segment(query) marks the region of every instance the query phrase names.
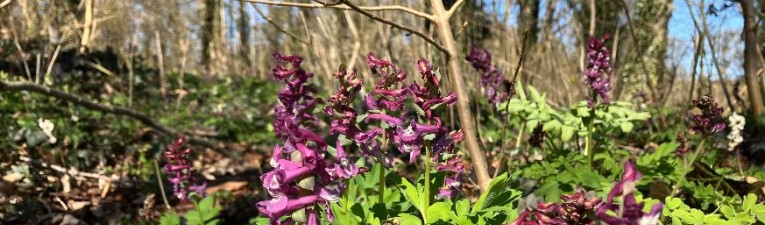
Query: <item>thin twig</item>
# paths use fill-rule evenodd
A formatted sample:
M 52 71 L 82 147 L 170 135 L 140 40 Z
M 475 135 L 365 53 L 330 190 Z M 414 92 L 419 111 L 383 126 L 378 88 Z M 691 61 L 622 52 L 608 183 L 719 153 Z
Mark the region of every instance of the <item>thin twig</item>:
M 330 4 L 323 4 L 319 3 L 315 4 L 311 3 L 281 2 L 273 1 L 261 0 L 239 0 L 239 1 L 262 4 L 278 6 L 298 7 L 303 8 L 332 8 L 344 10 L 350 10 L 353 8 L 346 5 L 342 5 L 334 3 Z M 426 13 L 418 11 L 414 9 L 399 5 L 389 5 L 385 6 L 357 6 L 365 11 L 399 11 L 408 13 L 428 20 L 432 20 L 432 16 Z M 344 2 L 343 0 L 338 2 Z
M 54 165 L 38 160 L 33 160 L 30 158 L 25 156 L 21 156 L 18 158 L 22 161 L 38 165 L 39 166 L 51 169 L 58 172 L 67 174 L 71 176 L 79 177 L 83 177 L 95 179 L 104 180 L 110 182 L 119 182 L 121 179 L 114 179 L 110 177 L 104 175 L 93 173 L 81 172 L 73 168 L 71 169 L 67 169 L 63 167 L 58 165 Z
M 295 39 L 303 44 L 308 45 L 309 43 L 298 36 L 284 29 L 275 22 L 271 18 L 264 15 L 257 5 L 253 5 L 257 14 L 258 14 L 270 24 L 280 31 Z
M 160 172 L 158 163 L 156 159 L 153 161 L 156 173 L 158 184 L 165 207 L 169 210 L 171 209 L 168 199 L 165 192 L 164 185 L 162 181 L 161 173 Z
M 447 11 L 447 18 L 451 18 L 455 12 L 459 10 L 464 3 L 466 1 L 462 0 L 459 0 L 453 4 L 451 8 Z
M 48 64 L 44 77 L 49 77 L 53 66 L 54 65 L 59 53 L 61 45 L 59 44 L 57 44 L 56 49 L 55 49 L 50 61 Z M 43 78 L 43 83 L 45 83 L 45 82 Z
M 0 8 L 2 8 L 8 5 L 13 1 L 11 0 L 6 0 L 0 3 Z
M 697 19 L 690 4 L 689 0 L 685 0 L 686 4 L 690 13 L 696 29 L 699 33 L 705 37 L 708 45 L 709 45 L 713 63 L 714 64 L 725 96 L 729 107 L 733 111 L 735 111 L 735 108 L 729 95 L 725 80 L 723 76 L 723 69 L 720 67 L 715 49 L 714 41 L 713 43 L 712 38 L 713 37 L 709 34 L 709 30 L 705 19 L 701 14 L 699 19 L 701 19 L 703 23 L 703 28 Z M 703 48 L 703 44 L 699 45 Z M 710 82 L 710 87 L 712 86 Z
M 341 0 L 344 4 L 348 6 L 354 10 L 374 20 L 411 33 L 415 35 L 420 37 L 441 51 L 445 54 L 449 55 L 454 54 L 447 50 L 444 46 L 438 43 L 433 39 L 421 32 L 417 31 L 412 28 L 404 26 L 389 20 L 373 15 L 367 11 L 353 4 L 346 0 Z
M 69 93 L 28 82 L 4 82 L 0 81 L 0 91 L 29 91 L 67 101 L 71 102 L 89 109 L 125 116 L 135 119 L 164 135 L 176 137 L 175 136 L 185 135 L 189 137 L 189 143 L 206 146 L 218 152 L 228 156 L 232 156 L 230 152 L 220 149 L 218 145 L 208 141 L 188 135 L 182 133 L 161 124 L 147 116 L 131 109 L 117 106 L 111 106 L 103 105 Z

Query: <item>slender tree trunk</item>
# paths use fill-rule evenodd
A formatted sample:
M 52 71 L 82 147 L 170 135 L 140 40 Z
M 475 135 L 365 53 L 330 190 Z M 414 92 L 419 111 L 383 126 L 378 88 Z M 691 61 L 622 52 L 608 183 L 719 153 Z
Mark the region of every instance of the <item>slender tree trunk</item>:
M 155 30 L 155 37 L 157 64 L 159 80 L 159 90 L 162 96 L 167 96 L 166 79 L 164 68 L 163 52 L 162 49 L 160 32 L 157 30 Z
M 250 22 L 249 13 L 247 10 L 247 5 L 243 2 L 239 2 L 239 8 L 238 6 L 239 16 L 238 26 L 239 32 L 239 37 L 240 41 L 239 46 L 240 56 L 244 66 L 249 71 L 251 63 L 250 58 Z
M 465 134 L 465 145 L 470 156 L 473 167 L 473 171 L 477 177 L 479 188 L 485 192 L 491 179 L 488 172 L 488 165 L 484 154 L 481 150 L 479 146 L 473 121 L 473 116 L 470 110 L 470 101 L 468 93 L 464 86 L 464 79 L 460 64 L 461 59 L 458 56 L 458 52 L 449 21 L 449 16 L 441 0 L 430 0 L 431 4 L 435 23 L 438 35 L 443 45 L 447 49 L 448 72 L 452 82 L 454 90 L 458 97 L 457 106 L 461 127 Z
M 756 116 L 762 115 L 764 109 L 762 97 L 759 86 L 758 80 L 758 71 L 761 67 L 756 49 L 757 43 L 757 24 L 755 16 L 753 1 L 751 0 L 739 0 L 742 8 L 744 20 L 744 29 L 743 29 L 745 45 L 744 50 L 744 63 L 745 77 L 747 85 L 752 113 Z

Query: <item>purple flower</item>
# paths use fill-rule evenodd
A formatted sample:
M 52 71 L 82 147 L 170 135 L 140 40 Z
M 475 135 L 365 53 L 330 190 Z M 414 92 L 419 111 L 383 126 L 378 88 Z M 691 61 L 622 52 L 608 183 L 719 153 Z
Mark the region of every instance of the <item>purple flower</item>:
M 659 203 L 655 204 L 648 213 L 642 211 L 645 203 L 637 203 L 634 195 L 636 183 L 641 179 L 642 175 L 637 169 L 634 163 L 630 160 L 625 164 L 625 168 L 620 181 L 616 183 L 609 194 L 606 202 L 598 208 L 596 214 L 601 220 L 610 225 L 641 225 L 658 224 L 662 209 L 664 204 Z M 621 197 L 622 201 L 620 206 L 613 201 L 617 197 Z M 608 211 L 614 212 L 614 214 L 609 214 Z
M 380 78 L 375 84 L 373 90 L 364 98 L 367 108 L 370 109 L 370 114 L 364 119 L 365 123 L 380 122 L 380 127 L 374 127 L 369 130 L 354 137 L 361 147 L 363 153 L 368 157 L 375 158 L 380 162 L 387 167 L 392 166 L 392 157 L 388 152 L 384 152 L 383 148 L 387 147 L 380 144 L 376 138 L 384 133 L 387 139 L 384 143 L 388 143 L 397 138 L 397 134 L 400 130 L 395 128 L 401 127 L 404 122 L 404 101 L 409 95 L 409 89 L 402 87 L 401 82 L 406 78 L 407 74 L 403 70 L 399 70 L 392 62 L 377 58 L 374 54 L 370 53 L 367 56 L 367 63 L 373 75 Z
M 696 108 L 700 109 L 702 114 L 695 114 L 690 116 L 690 119 L 694 124 L 691 129 L 695 132 L 700 132 L 704 136 L 712 135 L 722 131 L 726 128 L 725 120 L 723 119 L 721 115 L 724 109 L 715 102 L 711 95 L 708 94 L 703 96 L 699 99 L 692 101 Z
M 587 52 L 586 56 L 588 61 L 587 67 L 584 74 L 585 83 L 589 85 L 593 94 L 588 101 L 589 106 L 592 108 L 598 103 L 598 99 L 600 99 L 600 103 L 605 104 L 610 104 L 610 93 L 611 89 L 610 78 L 611 69 L 610 58 L 610 50 L 605 46 L 605 42 L 609 37 L 608 33 L 600 38 L 590 37 L 587 48 Z
M 168 162 L 163 169 L 167 176 L 169 181 L 173 186 L 173 195 L 181 201 L 185 201 L 188 197 L 188 193 L 195 193 L 201 196 L 205 196 L 206 183 L 204 181 L 200 181 L 197 177 L 192 176 L 192 168 L 187 158 L 191 151 L 191 148 L 181 148 L 186 140 L 186 137 L 181 136 L 172 143 L 166 146 L 166 149 L 163 154 L 164 157 Z
M 259 211 L 262 215 L 266 216 L 272 219 L 277 219 L 281 217 L 292 213 L 298 210 L 322 201 L 323 199 L 316 195 L 310 195 L 296 198 L 290 198 L 286 196 L 282 196 L 274 198 L 273 199 L 259 202 L 256 206 Z
M 504 78 L 503 74 L 494 66 L 492 65 L 490 53 L 486 50 L 481 50 L 476 46 L 472 46 L 470 54 L 465 58 L 477 71 L 481 72 L 480 81 L 481 86 L 485 95 L 489 98 L 489 102 L 493 105 L 495 105 L 502 101 L 505 101 L 509 99 L 512 93 L 514 84 Z
M 571 224 L 569 225 L 586 225 L 595 224 L 595 221 L 587 215 L 594 213 L 595 209 L 601 205 L 601 199 L 589 196 L 586 194 L 584 189 L 578 188 L 575 193 L 561 196 L 562 203 L 558 204 L 554 203 L 543 203 L 527 202 L 527 207 L 516 220 L 513 224 L 544 225 Z
M 465 169 L 464 165 L 460 157 L 452 157 L 436 167 L 436 170 L 440 172 L 446 172 L 452 174 L 444 178 L 444 185 L 439 191 L 438 195 L 444 198 L 449 199 L 455 198 L 458 191 L 461 190 L 461 179 Z
M 323 101 L 312 96 L 316 89 L 307 85 L 307 80 L 314 76 L 300 68 L 303 59 L 298 56 L 285 56 L 278 53 L 273 54 L 278 63 L 273 70 L 274 77 L 284 82 L 285 86 L 279 91 L 280 104 L 275 107 L 274 122 L 275 134 L 285 143 L 274 147 L 271 163 L 274 169 L 261 175 L 263 186 L 273 198 L 258 203 L 257 207 L 260 213 L 270 218 L 272 224 L 295 224 L 291 219 L 281 222 L 281 217 L 303 209 L 306 214 L 307 224 L 318 224 L 317 211 L 322 207 L 329 209 L 328 201 L 337 201 L 344 190 L 343 181 L 352 177 L 365 170 L 350 162 L 347 154 L 341 146 L 337 146 L 337 156 L 335 160 L 325 159 L 327 145 L 323 137 L 315 132 L 317 121 L 314 110 Z M 331 133 L 352 135 L 361 134 L 355 125 L 356 113 L 350 105 L 361 84 L 355 77 L 355 73 L 338 72 L 336 76 L 341 80 L 341 84 L 345 87 L 329 98 L 330 105 L 323 110 L 333 116 Z M 331 217 L 332 213 L 328 210 L 327 215 Z

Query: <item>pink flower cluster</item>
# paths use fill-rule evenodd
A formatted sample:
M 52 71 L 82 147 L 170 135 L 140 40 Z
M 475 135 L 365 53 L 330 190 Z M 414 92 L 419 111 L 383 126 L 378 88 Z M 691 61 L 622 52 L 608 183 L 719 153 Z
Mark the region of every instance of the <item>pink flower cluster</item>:
M 175 197 L 182 201 L 187 200 L 189 193 L 195 193 L 201 196 L 205 195 L 206 182 L 200 180 L 192 175 L 193 170 L 188 160 L 188 156 L 191 152 L 191 148 L 182 148 L 182 145 L 187 141 L 185 137 L 181 136 L 172 143 L 166 146 L 163 156 L 168 162 L 163 169 L 167 176 L 169 181 L 173 186 L 173 192 Z

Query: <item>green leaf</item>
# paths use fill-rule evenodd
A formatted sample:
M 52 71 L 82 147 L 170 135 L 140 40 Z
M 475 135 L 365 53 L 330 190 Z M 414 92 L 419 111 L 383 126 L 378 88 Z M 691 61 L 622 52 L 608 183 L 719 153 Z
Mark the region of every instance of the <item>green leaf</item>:
M 561 133 L 561 139 L 564 141 L 569 141 L 573 137 L 574 129 L 573 127 L 569 126 L 562 126 Z
M 690 224 L 702 224 L 703 222 L 703 218 L 697 219 L 690 213 L 686 211 L 679 210 L 677 211 L 673 211 L 671 215 L 674 217 L 681 219 L 684 222 Z
M 400 225 L 422 225 L 422 221 L 417 217 L 412 215 L 406 214 L 399 214 L 399 219 Z
M 204 225 L 204 221 L 200 212 L 196 210 L 194 210 L 187 212 L 184 216 L 184 217 L 189 225 Z
M 423 137 L 424 140 L 431 140 L 431 141 L 435 139 L 436 135 L 437 134 L 431 133 L 429 134 L 427 134 L 424 136 Z
M 469 212 L 470 214 L 470 201 L 466 199 L 463 199 L 456 202 L 455 207 L 456 215 L 459 217 L 463 217 L 468 215 Z
M 404 187 L 404 191 L 405 195 L 404 195 L 408 202 L 410 202 L 416 208 L 420 211 L 422 212 L 423 210 L 421 205 L 420 196 L 420 195 L 417 188 L 406 179 L 406 178 L 402 177 L 402 183 Z
M 765 205 L 760 204 L 754 205 L 751 210 L 751 212 L 760 222 L 765 223 Z
M 520 192 L 511 189 L 509 190 L 504 189 L 508 186 L 509 180 L 506 172 L 491 181 L 487 190 L 483 193 L 479 197 L 471 211 L 471 213 L 475 213 L 480 210 L 494 206 L 503 206 L 512 202 L 516 200 L 519 195 L 520 197 Z
M 161 217 L 160 221 L 160 225 L 180 225 L 180 217 L 175 211 L 171 211 L 166 213 Z
M 345 210 L 336 203 L 332 202 L 334 203 L 331 203 L 332 211 L 335 217 L 335 221 L 332 223 L 335 224 L 341 225 L 346 224 L 356 224 L 347 214 Z
M 620 127 L 622 131 L 622 132 L 626 133 L 630 132 L 633 128 L 634 127 L 633 123 L 629 122 L 622 122 L 621 124 L 620 122 Z
M 534 102 L 539 103 L 544 102 L 544 100 L 539 93 L 534 87 L 530 86 L 528 88 L 529 93 L 531 97 Z
M 517 94 L 519 99 L 521 99 L 522 102 L 526 102 L 527 98 L 525 93 L 524 88 L 521 81 L 517 81 L 515 89 L 516 93 Z
M 430 206 L 427 211 L 428 219 L 427 217 L 428 223 L 432 223 L 441 220 L 447 222 L 457 217 L 451 209 L 451 202 L 437 202 Z
M 744 212 L 746 212 L 750 211 L 752 207 L 756 204 L 757 198 L 757 197 L 755 194 L 751 193 L 749 194 L 743 198 L 743 202 L 742 207 Z

